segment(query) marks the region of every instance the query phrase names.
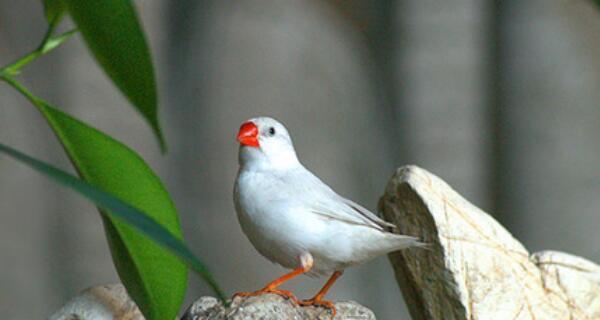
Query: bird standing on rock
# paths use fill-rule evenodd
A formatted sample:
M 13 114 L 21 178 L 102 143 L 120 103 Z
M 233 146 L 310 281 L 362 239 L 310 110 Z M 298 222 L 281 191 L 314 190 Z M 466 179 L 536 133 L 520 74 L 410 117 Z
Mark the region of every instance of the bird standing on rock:
M 244 232 L 258 252 L 270 260 L 293 270 L 268 284 L 256 292 L 235 294 L 239 296 L 252 296 L 267 293 L 275 293 L 290 299 L 300 305 L 324 306 L 336 313 L 333 303 L 322 298 L 347 267 L 360 264 L 375 257 L 405 248 L 424 246 L 417 238 L 391 233 L 385 229 L 395 227 L 354 202 L 339 195 L 308 170 L 299 162 L 288 131 L 280 122 L 268 117 L 255 117 L 241 125 L 237 138 L 240 144 L 239 153 L 239 169 L 234 188 L 234 202 L 240 224 Z M 291 292 L 279 289 L 279 285 L 301 274 L 318 275 L 332 275 L 324 286 L 312 299 L 299 301 Z

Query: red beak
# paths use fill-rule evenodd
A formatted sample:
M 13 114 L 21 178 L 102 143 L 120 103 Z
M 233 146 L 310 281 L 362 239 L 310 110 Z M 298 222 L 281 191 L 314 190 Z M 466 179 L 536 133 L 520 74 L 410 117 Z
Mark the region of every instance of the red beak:
M 257 147 L 261 146 L 259 144 L 258 137 L 259 131 L 256 125 L 252 122 L 246 122 L 241 125 L 237 138 L 241 145 L 246 146 Z

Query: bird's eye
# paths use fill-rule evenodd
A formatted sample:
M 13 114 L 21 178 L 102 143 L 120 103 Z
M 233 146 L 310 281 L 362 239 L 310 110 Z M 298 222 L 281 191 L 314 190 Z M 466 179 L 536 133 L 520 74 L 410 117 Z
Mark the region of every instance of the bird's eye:
M 270 127 L 268 131 L 268 132 L 270 136 L 274 136 L 276 132 L 274 127 Z

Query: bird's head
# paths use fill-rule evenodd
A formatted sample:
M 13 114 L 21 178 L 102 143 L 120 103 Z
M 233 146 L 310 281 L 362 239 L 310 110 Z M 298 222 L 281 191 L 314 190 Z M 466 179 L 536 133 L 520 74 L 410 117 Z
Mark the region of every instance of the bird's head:
M 273 118 L 265 117 L 257 117 L 248 120 L 242 124 L 238 133 L 237 138 L 240 144 L 239 157 L 239 162 L 241 166 L 257 169 L 285 169 L 298 165 L 298 160 L 290 136 L 286 128 L 279 122 Z

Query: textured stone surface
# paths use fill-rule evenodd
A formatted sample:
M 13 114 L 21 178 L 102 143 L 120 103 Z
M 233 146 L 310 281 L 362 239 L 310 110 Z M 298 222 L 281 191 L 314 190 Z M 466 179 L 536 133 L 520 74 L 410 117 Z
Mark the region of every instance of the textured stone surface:
M 124 287 L 120 284 L 112 284 L 110 285 L 102 285 L 93 287 L 85 290 L 71 300 L 58 311 L 48 318 L 51 320 L 145 320 L 135 303 L 129 297 Z
M 275 319 L 331 319 L 331 315 L 328 310 L 322 308 L 306 307 L 299 307 L 287 300 L 277 295 L 268 294 L 260 296 L 245 298 L 236 297 L 232 302 L 231 306 L 226 308 L 216 299 L 212 297 L 203 297 L 199 299 L 191 305 L 182 318 L 182 320 L 225 320 L 260 319 L 264 320 Z M 352 301 L 340 301 L 335 303 L 337 310 L 336 319 L 372 320 L 376 319 L 372 311 Z
M 463 198 L 443 181 L 426 170 L 413 166 L 399 168 L 388 184 L 385 195 L 380 199 L 380 208 L 386 219 L 398 225 L 400 233 L 416 236 L 431 244 L 430 250 L 410 249 L 389 255 L 402 291 L 414 320 L 429 319 L 600 319 L 600 266 L 582 258 L 559 252 L 545 251 L 531 255 L 512 235 L 490 216 Z

